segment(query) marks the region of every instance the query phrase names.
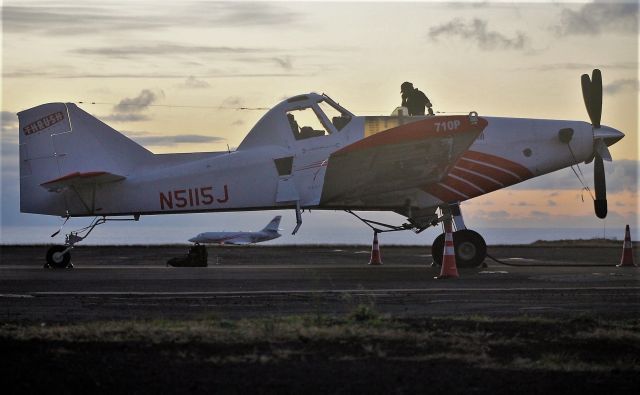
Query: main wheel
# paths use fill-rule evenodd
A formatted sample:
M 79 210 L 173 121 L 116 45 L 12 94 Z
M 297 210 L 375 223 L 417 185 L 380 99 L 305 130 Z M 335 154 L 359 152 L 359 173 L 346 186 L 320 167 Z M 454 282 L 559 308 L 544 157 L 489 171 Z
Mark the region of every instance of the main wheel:
M 485 241 L 479 233 L 468 229 L 464 229 L 456 232 L 453 234 L 455 250 L 456 250 L 456 263 L 461 267 L 477 267 L 483 263 L 486 256 L 486 245 Z
M 46 255 L 46 260 L 48 265 L 54 268 L 66 268 L 69 264 L 71 260 L 71 256 L 69 252 L 62 253 L 68 248 L 65 246 L 61 245 L 57 245 L 49 248 Z
M 467 268 L 477 267 L 483 262 L 486 257 L 486 244 L 481 235 L 474 231 L 468 229 L 464 229 L 453 233 L 453 237 L 456 256 L 456 263 L 458 267 Z M 432 245 L 432 258 L 436 264 L 441 266 L 444 246 L 444 234 L 440 234 L 434 241 Z
M 444 239 L 445 235 L 443 234 L 439 234 L 433 242 L 431 247 L 432 257 L 434 263 L 439 266 L 442 264 L 442 260 L 444 248 Z

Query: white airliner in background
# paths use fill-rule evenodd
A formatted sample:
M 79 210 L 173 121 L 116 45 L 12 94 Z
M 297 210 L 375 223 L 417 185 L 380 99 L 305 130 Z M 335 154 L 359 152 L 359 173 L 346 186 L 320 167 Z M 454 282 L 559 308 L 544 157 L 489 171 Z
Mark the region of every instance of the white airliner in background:
M 278 227 L 282 216 L 275 216 L 264 229 L 254 232 L 207 232 L 198 234 L 196 237 L 189 239 L 190 242 L 203 244 L 207 243 L 222 244 L 244 245 L 271 240 L 282 236 L 278 232 Z

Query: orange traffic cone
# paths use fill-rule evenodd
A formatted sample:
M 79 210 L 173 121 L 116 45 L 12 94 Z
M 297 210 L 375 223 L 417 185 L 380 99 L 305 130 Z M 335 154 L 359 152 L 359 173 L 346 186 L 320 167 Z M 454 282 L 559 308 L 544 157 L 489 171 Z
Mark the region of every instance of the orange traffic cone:
M 368 264 L 371 265 L 382 265 L 381 255 L 377 236 L 377 232 L 374 231 L 374 235 L 370 260 Z
M 623 247 L 623 252 L 621 262 L 617 267 L 634 267 L 636 266 L 634 262 L 633 255 L 632 244 L 630 234 L 630 229 L 629 225 L 626 225 L 625 236 Z
M 453 240 L 451 219 L 447 219 L 444 221 L 445 235 L 445 239 L 443 256 L 442 263 L 441 272 L 437 279 L 450 278 L 458 278 L 459 276 L 457 269 L 455 256 L 455 252 Z

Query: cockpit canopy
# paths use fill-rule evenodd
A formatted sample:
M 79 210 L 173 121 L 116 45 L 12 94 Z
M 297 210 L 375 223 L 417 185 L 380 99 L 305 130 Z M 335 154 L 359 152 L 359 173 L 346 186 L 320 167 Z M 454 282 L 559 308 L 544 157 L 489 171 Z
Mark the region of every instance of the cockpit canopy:
M 354 115 L 324 94 L 309 93 L 292 97 L 280 103 L 265 114 L 252 129 L 239 146 L 238 150 L 264 145 L 289 145 L 292 140 L 304 140 L 328 135 L 339 132 L 348 126 Z

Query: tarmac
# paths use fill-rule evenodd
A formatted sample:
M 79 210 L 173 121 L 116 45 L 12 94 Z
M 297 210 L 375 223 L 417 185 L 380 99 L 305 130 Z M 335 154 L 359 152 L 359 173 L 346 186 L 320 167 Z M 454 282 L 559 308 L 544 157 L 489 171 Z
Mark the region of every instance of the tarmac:
M 382 250 L 384 265 L 368 266 L 368 251 L 362 247 L 337 248 L 329 247 L 265 247 L 209 248 L 209 266 L 204 268 L 173 268 L 163 266 L 166 258 L 181 254 L 186 247 L 83 247 L 74 251 L 74 269 L 54 270 L 42 268 L 42 256 L 47 247 L 3 247 L 0 268 L 0 322 L 61 322 L 128 319 L 175 319 L 213 316 L 229 318 L 282 316 L 292 314 L 344 314 L 361 305 L 373 306 L 380 313 L 403 317 L 481 315 L 496 317 L 529 315 L 574 316 L 589 314 L 622 318 L 636 317 L 640 309 L 640 272 L 638 268 L 617 268 L 621 249 L 592 248 L 579 258 L 571 258 L 580 254 L 570 249 L 519 247 L 490 248 L 491 253 L 509 266 L 487 260 L 488 268 L 460 269 L 459 279 L 435 279 L 440 269 L 431 265 L 431 258 L 424 247 L 393 247 Z

